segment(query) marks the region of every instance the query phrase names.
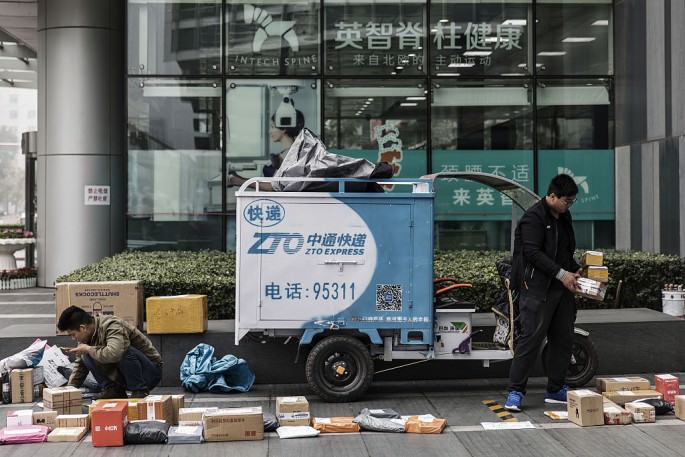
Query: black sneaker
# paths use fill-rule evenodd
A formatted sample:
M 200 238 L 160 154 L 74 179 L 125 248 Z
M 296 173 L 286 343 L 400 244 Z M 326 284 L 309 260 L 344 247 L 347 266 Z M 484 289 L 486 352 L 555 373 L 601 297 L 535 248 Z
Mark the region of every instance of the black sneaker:
M 142 391 L 132 391 L 130 398 L 135 398 L 139 399 L 147 397 L 149 395 L 149 391 L 145 390 L 140 390 Z
M 98 398 L 105 399 L 126 399 L 127 395 L 126 390 L 118 386 L 111 386 L 104 389 L 101 396 Z

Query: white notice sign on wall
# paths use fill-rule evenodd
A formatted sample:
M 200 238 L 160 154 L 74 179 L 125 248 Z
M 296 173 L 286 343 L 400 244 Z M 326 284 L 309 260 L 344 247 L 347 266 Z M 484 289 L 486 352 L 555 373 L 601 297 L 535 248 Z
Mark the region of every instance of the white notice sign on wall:
M 84 205 L 101 205 L 110 206 L 110 186 L 94 185 L 85 185 L 84 188 Z

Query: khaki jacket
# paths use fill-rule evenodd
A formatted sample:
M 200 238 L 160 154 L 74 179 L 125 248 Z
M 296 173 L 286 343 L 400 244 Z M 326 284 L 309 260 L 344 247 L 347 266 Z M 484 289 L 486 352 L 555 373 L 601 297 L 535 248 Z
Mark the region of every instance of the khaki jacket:
M 91 347 L 89 355 L 97 364 L 101 366 L 104 373 L 112 380 L 116 380 L 118 363 L 130 346 L 137 348 L 154 363 L 161 363 L 161 357 L 148 338 L 135 327 L 116 316 L 96 316 L 95 321 L 95 331 L 89 343 Z M 88 374 L 88 370 L 79 356 L 76 360 L 76 364 L 67 385 L 80 387 Z

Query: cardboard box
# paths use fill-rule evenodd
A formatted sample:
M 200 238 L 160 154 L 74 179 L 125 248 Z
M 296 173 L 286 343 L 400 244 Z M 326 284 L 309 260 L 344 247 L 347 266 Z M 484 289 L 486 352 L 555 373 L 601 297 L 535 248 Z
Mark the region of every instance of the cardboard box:
M 640 402 L 629 402 L 624 405 L 626 410 L 630 412 L 632 416 L 633 422 L 638 423 L 650 423 L 656 421 L 655 416 L 655 407 L 649 404 Z
M 218 411 L 218 407 L 197 407 L 193 408 L 180 408 L 178 417 L 179 421 L 179 425 L 184 426 L 191 426 L 202 425 L 203 418 L 204 414 Z
M 10 374 L 10 384 L 12 403 L 27 403 L 33 401 L 33 368 L 27 368 L 25 369 L 13 369 Z
M 604 425 L 628 425 L 632 423 L 632 414 L 627 410 L 617 405 L 604 397 L 603 403 L 603 407 Z
M 173 421 L 173 404 L 171 396 L 167 395 L 151 395 L 146 397 L 137 403 L 138 415 L 138 420 L 163 420 L 167 422 L 167 424 L 171 425 Z
M 436 418 L 431 415 L 422 415 L 420 416 L 409 416 L 405 423 L 405 429 L 407 433 L 432 434 L 441 434 L 447 424 L 447 419 Z
M 582 254 L 580 262 L 581 266 L 603 266 L 603 253 L 599 251 L 587 251 Z
M 621 391 L 625 390 L 629 391 L 640 390 L 649 390 L 651 387 L 649 380 L 641 377 L 598 377 L 596 380 L 597 389 L 601 392 L 616 391 Z
M 322 418 L 316 417 L 312 419 L 312 427 L 318 430 L 322 433 L 350 433 L 359 432 L 360 428 L 359 424 L 354 422 L 352 417 L 338 417 Z
M 621 406 L 625 405 L 625 403 L 631 402 L 647 398 L 662 398 L 661 394 L 655 390 L 636 390 L 632 391 L 624 391 L 608 392 L 604 392 L 603 395 L 611 401 Z
M 184 407 L 185 403 L 185 396 L 181 394 L 182 395 L 171 395 L 172 403 L 172 425 L 178 425 L 179 419 L 179 410 Z
M 6 426 L 9 427 L 27 425 L 34 425 L 33 418 L 33 410 L 15 410 L 13 411 L 8 411 L 6 415 Z
M 277 397 L 276 404 L 276 415 L 281 426 L 308 426 L 310 422 L 309 404 L 307 400 L 304 396 L 293 396 L 289 397 Z
M 680 419 L 685 421 L 685 395 L 677 395 L 674 399 L 674 411 L 676 416 Z
M 65 428 L 84 427 L 89 430 L 90 426 L 90 418 L 88 414 L 71 414 L 69 415 L 58 415 L 56 418 L 56 423 L 58 428 Z
M 57 427 L 48 435 L 47 442 L 78 442 L 84 437 L 88 430 L 84 427 L 71 427 L 67 428 L 63 427 Z
M 81 407 L 82 397 L 81 391 L 78 388 L 69 386 L 64 386 L 62 387 L 47 388 L 43 390 L 43 403 L 45 408 L 58 410 L 61 409 L 75 407 Z M 77 413 L 81 413 L 80 409 Z
M 118 401 L 128 402 L 128 409 L 127 416 L 129 421 L 139 420 L 138 413 L 138 403 L 144 399 L 138 399 L 128 398 L 126 399 L 103 399 L 95 400 L 90 404 L 88 406 L 88 413 L 92 418 L 92 411 L 98 403 Z
M 95 447 L 102 447 L 123 446 L 124 442 L 124 431 L 128 422 L 127 418 L 128 402 L 124 401 L 100 402 L 93 408 L 91 421 L 92 427 L 92 445 Z
M 152 297 L 146 298 L 146 308 L 147 334 L 171 334 L 202 333 L 207 330 L 208 322 L 208 316 L 207 295 L 185 295 Z
M 585 389 L 568 391 L 567 396 L 567 402 L 568 420 L 580 426 L 589 426 L 604 425 L 603 404 L 603 399 L 601 394 Z
M 42 411 L 33 411 L 33 425 L 40 425 L 47 426 L 51 430 L 56 428 L 56 419 L 58 415 L 57 411 L 51 410 L 44 410 Z
M 602 283 L 588 278 L 581 277 L 577 279 L 577 283 L 580 290 L 579 295 L 595 300 L 601 301 L 604 299 L 607 289 L 607 284 Z
M 583 277 L 604 283 L 607 283 L 609 279 L 608 267 L 604 266 L 587 266 L 583 268 L 582 275 Z
M 679 378 L 670 374 L 661 374 L 659 375 L 655 375 L 655 390 L 659 392 L 663 395 L 663 399 L 673 404 L 675 396 L 680 394 L 679 385 Z
M 230 441 L 259 440 L 263 440 L 263 415 L 261 407 L 246 407 L 242 408 L 235 408 L 221 409 L 215 412 L 207 413 L 203 416 L 204 434 L 205 441 Z
M 77 282 L 57 283 L 55 292 L 56 310 L 56 322 L 64 309 L 69 306 L 74 305 L 82 308 L 91 315 L 115 315 L 136 327 L 142 328 L 143 316 L 143 281 L 115 281 L 113 282 Z

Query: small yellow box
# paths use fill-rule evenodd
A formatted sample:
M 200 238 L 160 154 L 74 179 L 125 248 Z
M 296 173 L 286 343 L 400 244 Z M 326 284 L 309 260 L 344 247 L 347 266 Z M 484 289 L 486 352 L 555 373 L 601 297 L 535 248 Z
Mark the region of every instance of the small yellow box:
M 207 330 L 208 320 L 207 295 L 188 294 L 186 295 L 150 297 L 146 299 L 147 334 L 202 333 Z
M 603 266 L 603 253 L 599 251 L 587 251 L 581 255 L 581 266 Z
M 604 266 L 598 266 L 590 265 L 583 268 L 582 276 L 590 279 L 604 283 L 608 282 L 609 278 L 608 271 L 608 267 Z

